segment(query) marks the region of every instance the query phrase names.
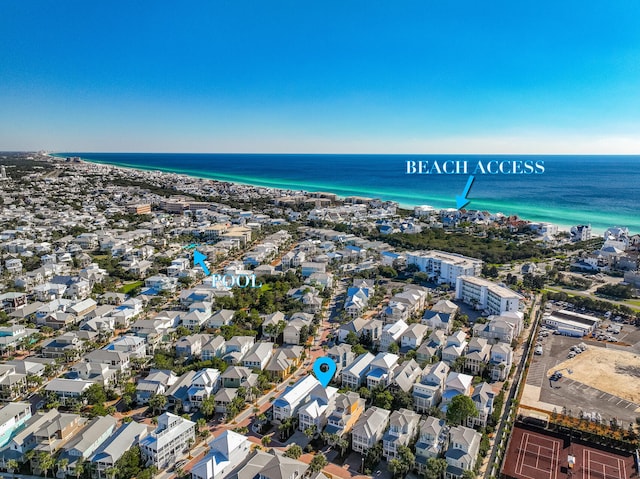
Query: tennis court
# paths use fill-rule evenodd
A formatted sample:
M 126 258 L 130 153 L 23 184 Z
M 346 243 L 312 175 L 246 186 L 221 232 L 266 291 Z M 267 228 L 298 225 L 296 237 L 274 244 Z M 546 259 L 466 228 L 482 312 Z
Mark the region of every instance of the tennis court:
M 633 455 L 611 452 L 588 446 L 578 442 L 571 442 L 569 438 L 554 434 L 550 434 L 515 426 L 503 467 L 502 477 L 508 479 L 563 479 L 569 477 L 575 479 L 630 479 L 639 477 L 635 471 Z M 568 463 L 572 455 L 572 468 Z

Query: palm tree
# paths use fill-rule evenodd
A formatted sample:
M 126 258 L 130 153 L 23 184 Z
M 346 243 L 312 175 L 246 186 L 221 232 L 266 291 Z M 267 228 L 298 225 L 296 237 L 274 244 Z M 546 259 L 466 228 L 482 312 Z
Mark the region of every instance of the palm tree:
M 305 428 L 303 432 L 307 438 L 311 440 L 314 436 L 316 432 L 317 428 L 317 427 L 315 424 L 311 426 L 306 428 Z
M 19 465 L 18 461 L 14 459 L 10 459 L 9 461 L 8 459 L 6 466 L 7 468 L 12 474 L 15 478 L 15 472 L 19 469 Z
M 309 465 L 309 469 L 312 473 L 319 472 L 328 464 L 325 454 L 319 453 L 314 456 Z
M 32 463 L 33 460 L 35 456 L 35 450 L 32 449 L 32 450 L 27 451 L 24 456 L 24 457 L 29 463 L 29 468 L 31 472 L 33 472 Z
M 66 471 L 69 461 L 67 458 L 61 458 L 63 459 L 59 459 L 56 463 L 57 469 L 58 474 L 61 470 L 66 472 Z
M 208 418 L 212 417 L 215 411 L 215 400 L 214 396 L 209 396 L 202 401 L 201 405 L 200 410 L 203 415 Z
M 76 463 L 75 468 L 74 466 L 74 471 L 76 478 L 77 479 L 84 473 L 85 469 L 85 464 L 84 460 L 81 456 Z
M 255 386 L 252 386 L 250 389 L 250 394 L 252 398 L 253 399 L 257 399 L 258 396 L 261 392 L 259 388 Z
M 53 457 L 50 453 L 45 451 L 41 451 L 37 457 L 38 468 L 44 473 L 45 477 L 48 477 L 48 473 L 54 466 L 55 462 Z
M 187 440 L 187 444 L 189 452 L 189 459 L 191 459 L 192 458 L 191 453 L 191 449 L 194 443 L 195 443 L 195 439 L 192 437 L 191 437 Z
M 149 398 L 149 405 L 151 408 L 153 414 L 162 411 L 167 402 L 166 396 L 159 394 L 155 394 Z
M 345 452 L 349 446 L 349 441 L 346 439 L 341 437 L 336 443 L 336 445 L 340 450 L 341 452 L 340 457 L 344 457 Z
M 272 437 L 272 435 L 266 435 L 262 437 L 261 442 L 264 447 L 269 447 L 267 446 L 271 443 Z
M 105 473 L 108 479 L 115 479 L 115 477 L 118 471 L 118 468 L 114 466 L 112 467 L 110 467 L 105 470 Z

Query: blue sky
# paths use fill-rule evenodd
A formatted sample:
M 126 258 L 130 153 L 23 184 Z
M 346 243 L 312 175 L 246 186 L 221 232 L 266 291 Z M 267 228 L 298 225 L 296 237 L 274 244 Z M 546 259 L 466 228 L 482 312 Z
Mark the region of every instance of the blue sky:
M 186 2 L 113 0 L 107 2 L 8 0 L 0 2 L 0 149 L 43 149 L 61 151 L 314 152 L 410 153 L 640 153 L 640 1 L 595 2 L 429 1 L 270 1 L 215 0 Z

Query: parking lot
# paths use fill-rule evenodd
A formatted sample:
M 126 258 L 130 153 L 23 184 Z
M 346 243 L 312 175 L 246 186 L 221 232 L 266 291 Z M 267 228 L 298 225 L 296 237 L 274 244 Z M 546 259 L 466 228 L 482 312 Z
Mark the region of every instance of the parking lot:
M 581 410 L 585 413 L 599 412 L 603 420 L 614 418 L 625 423 L 633 422 L 640 411 L 640 404 L 636 404 L 604 391 L 572 379 L 570 370 L 561 370 L 563 377 L 556 381 L 551 381 L 547 375 L 547 371 L 554 370 L 556 366 L 566 360 L 572 346 L 584 343 L 590 348 L 614 347 L 622 350 L 623 346 L 609 344 L 599 341 L 550 334 L 541 340 L 542 355 L 534 355 L 532 360 L 527 379 L 527 384 L 540 387 L 540 401 L 551 404 L 556 405 L 559 413 L 564 408 L 576 417 Z M 640 342 L 640 332 L 635 326 L 625 325 L 620 334 L 614 335 L 622 341 L 634 345 L 623 349 L 636 349 Z

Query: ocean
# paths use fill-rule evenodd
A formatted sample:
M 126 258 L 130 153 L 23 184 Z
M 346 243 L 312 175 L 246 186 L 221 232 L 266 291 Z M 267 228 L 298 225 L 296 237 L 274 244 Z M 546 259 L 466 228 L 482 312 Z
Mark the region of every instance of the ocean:
M 396 201 L 406 208 L 426 204 L 438 208 L 456 208 L 456 195 L 461 195 L 470 174 L 407 174 L 407 161 L 444 162 L 448 160 L 467 162 L 471 171 L 478 162 L 503 161 L 544 161 L 544 174 L 477 174 L 468 196 L 470 202 L 467 208 L 513 215 L 529 220 L 551 222 L 564 227 L 580 224 L 591 224 L 595 232 L 602 232 L 610 226 L 627 226 L 632 233 L 640 233 L 640 156 L 464 155 L 353 155 L 331 154 L 224 154 L 138 153 L 87 153 L 67 152 L 55 156 L 78 156 L 87 161 L 146 170 L 157 170 L 225 181 L 287 189 L 332 192 L 342 196 L 358 195 Z

